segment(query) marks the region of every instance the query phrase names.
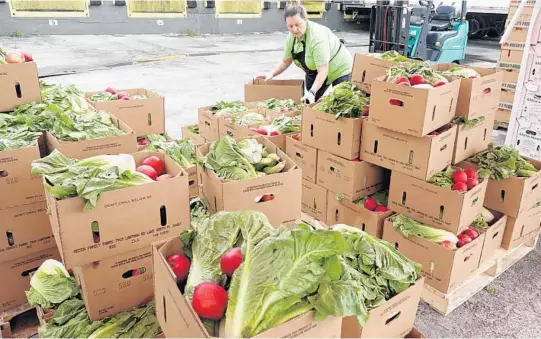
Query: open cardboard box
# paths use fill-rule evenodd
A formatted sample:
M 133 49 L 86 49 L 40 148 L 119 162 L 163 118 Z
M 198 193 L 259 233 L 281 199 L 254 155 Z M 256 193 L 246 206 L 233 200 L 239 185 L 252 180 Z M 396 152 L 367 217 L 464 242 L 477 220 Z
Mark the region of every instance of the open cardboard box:
M 469 227 L 474 220 L 481 214 L 484 200 L 487 189 L 488 180 L 485 180 L 475 187 L 464 193 L 441 187 L 430 183 L 395 171 L 396 172 L 392 172 L 389 195 L 389 208 L 394 211 L 405 215 L 427 225 L 457 234 Z
M 368 210 L 361 205 L 346 199 L 337 199 L 336 193 L 329 191 L 327 199 L 327 223 L 331 225 L 338 224 L 346 224 L 360 229 L 376 237 L 381 238 L 383 233 L 383 227 L 385 219 L 395 213 L 390 210 L 384 213 L 380 213 Z
M 301 211 L 306 214 L 324 223 L 328 222 L 327 221 L 327 189 L 324 188 L 309 181 L 302 179 L 302 206 Z
M 465 117 L 471 120 L 485 115 L 489 112 L 494 111 L 498 107 L 500 99 L 500 92 L 503 76 L 503 72 L 495 69 L 467 66 L 458 66 L 455 64 L 437 64 L 432 67 L 439 72 L 458 67 L 472 69 L 478 72 L 482 77 L 474 79 L 459 79 L 460 85 L 456 110 L 456 115 Z M 452 77 L 446 77 L 452 82 Z
M 135 250 L 124 253 L 88 264 L 78 266 L 73 269 L 74 274 L 81 287 L 81 294 L 91 321 L 99 320 L 140 305 L 145 304 L 152 299 L 154 294 L 153 277 L 152 246 L 146 246 Z
M 360 159 L 379 166 L 395 171 L 401 172 L 422 180 L 427 180 L 451 164 L 454 149 L 457 127 L 453 125 L 439 135 L 435 136 L 416 137 L 385 129 L 365 121 L 363 128 Z
M 137 151 L 137 138 L 133 130 L 121 120 L 113 115 L 111 115 L 112 123 L 127 134 L 103 138 L 77 141 L 60 141 L 49 131 L 45 132 L 48 153 L 56 149 L 66 157 L 80 159 L 88 158 L 94 156 L 108 154 L 133 153 Z
M 116 116 L 127 124 L 136 134 L 136 136 L 142 136 L 150 134 L 160 134 L 165 132 L 165 116 L 164 97 L 150 90 L 139 88 L 133 89 L 117 90 L 127 92 L 131 95 L 144 95 L 148 97 L 144 99 L 116 100 L 108 101 L 91 101 L 91 97 L 98 92 L 89 92 L 85 93 L 88 102 L 98 110 L 104 110 L 109 112 Z
M 354 201 L 362 197 L 378 192 L 383 188 L 385 179 L 385 170 L 378 166 L 365 161 L 353 160 L 347 160 L 324 151 L 318 152 L 317 173 L 317 184 L 329 190 L 331 190 L 342 195 L 347 199 Z
M 234 181 L 221 179 L 211 170 L 205 169 L 198 165 L 199 182 L 203 185 L 203 195 L 209 203 L 209 208 L 213 211 L 257 210 L 265 214 L 271 224 L 277 227 L 281 224 L 285 224 L 297 220 L 301 215 L 302 175 L 301 171 L 286 154 L 264 137 L 254 137 L 261 144 L 265 145 L 269 153 L 276 153 L 286 164 L 282 172 L 275 174 L 267 175 L 253 179 Z M 204 144 L 197 147 L 197 157 L 201 158 L 209 152 L 210 144 Z M 273 196 L 270 200 L 264 201 L 263 196 Z
M 502 243 L 502 248 L 509 250 L 517 247 L 538 234 L 541 233 L 541 204 L 538 202 L 523 210 L 517 218 L 508 216 Z
M 488 148 L 488 146 L 492 141 L 492 136 L 495 118 L 495 109 L 484 117 L 484 120 L 473 127 L 468 129 L 465 125 L 458 125 L 458 128 L 454 150 L 452 163 L 455 164 L 473 156 L 478 153 Z
M 6 112 L 13 111 L 17 106 L 28 103 L 41 103 L 41 93 L 39 83 L 37 65 L 35 62 L 25 62 L 27 63 L 13 64 L 0 64 L 0 112 Z
M 304 94 L 304 80 L 271 80 L 265 81 L 261 79 L 251 79 L 248 83 L 244 85 L 244 100 L 247 102 L 255 102 L 273 98 L 280 99 L 292 99 L 299 104 Z
M 484 233 L 470 243 L 460 248 L 455 249 L 451 249 L 423 238 L 415 236 L 411 236 L 407 239 L 400 232 L 396 231 L 389 218 L 385 220 L 383 235 L 383 239 L 394 245 L 400 252 L 412 260 L 421 264 L 424 267 L 422 273 L 426 279 L 427 284 L 444 293 L 450 292 L 464 282 L 475 273 L 479 265 L 485 237 Z
M 491 259 L 496 250 L 500 248 L 503 239 L 508 217 L 501 213 L 494 211 L 490 211 L 494 215 L 495 219 L 490 225 L 488 229 L 484 231 L 485 237 L 483 247 L 480 259 L 480 265 L 486 261 Z
M 421 137 L 450 123 L 456 112 L 461 80 L 453 80 L 448 84 L 439 87 L 428 89 L 409 87 L 383 81 L 385 77 L 375 78 L 372 87 L 369 121 L 380 127 L 417 137 Z
M 67 269 L 97 261 L 148 246 L 150 243 L 175 236 L 190 226 L 188 175 L 169 156 L 156 152 L 139 152 L 133 154 L 136 164 L 151 155 L 159 156 L 165 163 L 165 173 L 173 175 L 170 179 L 109 191 L 102 193 L 95 208 L 89 212 L 84 212 L 84 199 L 77 197 L 58 200 L 46 192 L 48 205 L 51 212 L 50 219 L 54 235 L 65 265 Z
M 0 262 L 8 261 L 52 248 L 56 248 L 56 243 L 53 236 L 47 211 L 47 205 L 45 201 L 35 203 L 22 205 L 0 210 Z
M 43 142 L 43 137 L 39 137 L 35 145 L 0 152 L 0 192 L 9 192 L 9 194 L 0 194 L 0 209 L 37 202 L 45 200 L 43 185 L 40 177 L 31 174 L 32 162 L 41 158 L 40 144 Z
M 524 53 L 524 49 L 520 49 L 502 48 L 499 61 L 506 63 L 510 63 L 521 64 Z
M 198 117 L 199 135 L 205 139 L 210 142 L 220 139 L 220 120 L 224 119 L 217 116 L 211 111 L 212 106 L 206 106 L 198 109 Z M 259 112 L 259 108 L 254 104 L 250 102 L 245 102 L 245 107 L 247 107 L 248 111 L 255 112 Z
M 164 244 L 153 243 L 154 282 L 157 318 L 165 336 L 169 338 L 211 338 L 199 317 L 193 310 L 187 299 L 183 296 L 177 285 L 176 277 L 165 258 L 182 251 L 182 243 L 179 237 L 175 237 Z M 328 317 L 323 321 L 319 322 L 315 320 L 315 313 L 312 311 L 299 316 L 272 329 L 258 335 L 253 338 L 340 338 L 342 318 Z
M 28 302 L 25 292 L 30 289 L 30 274 L 38 269 L 45 260 L 50 259 L 61 260 L 57 248 L 53 247 L 37 253 L 32 254 L 5 262 L 0 261 L 0 272 L 2 272 L 2 288 L 0 288 L 0 312 L 15 308 Z
M 302 142 L 306 145 L 337 155 L 348 160 L 359 158 L 362 125 L 365 118 L 347 118 L 341 117 L 336 119 L 334 114 L 330 114 L 325 112 L 320 112 L 313 109 L 313 105 L 303 106 L 302 117 Z
M 367 93 L 371 93 L 371 86 L 375 78 L 385 76 L 388 69 L 398 63 L 393 61 L 385 60 L 364 54 L 355 54 L 352 72 L 352 82 L 360 89 Z M 410 59 L 412 63 L 416 60 Z
M 296 134 L 286 136 L 286 153 L 293 161 L 302 171 L 302 177 L 303 179 L 312 183 L 316 183 L 317 164 L 318 154 L 318 150 L 310 146 L 303 144 L 302 141 L 295 139 L 296 136 L 301 137 L 300 133 Z
M 541 187 L 539 187 L 541 182 L 541 162 L 530 158 L 525 158 L 539 171 L 535 176 L 528 178 L 513 177 L 498 181 L 489 179 L 484 204 L 488 208 L 503 213 L 508 216 L 514 218 L 518 218 L 522 212 L 526 211 L 541 199 Z M 472 168 L 477 169 L 476 165 L 466 160 L 457 165 L 463 168 Z
M 183 138 L 190 138 L 196 147 L 197 146 L 203 144 L 207 142 L 200 134 L 195 133 L 190 130 L 191 127 L 198 127 L 198 125 L 191 125 L 189 126 L 183 126 L 181 129 Z

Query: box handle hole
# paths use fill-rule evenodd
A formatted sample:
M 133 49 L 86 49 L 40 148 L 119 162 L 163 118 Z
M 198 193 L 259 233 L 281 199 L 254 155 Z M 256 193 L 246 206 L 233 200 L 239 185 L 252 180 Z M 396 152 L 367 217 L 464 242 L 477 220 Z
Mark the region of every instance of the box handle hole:
M 399 243 L 397 242 L 396 241 L 394 245 L 396 250 L 400 249 L 399 248 Z
M 434 121 L 436 112 L 436 107 L 434 104 L 432 115 L 431 120 Z
M 364 176 L 363 184 L 363 188 L 366 188 L 367 186 L 367 176 Z
M 440 152 L 444 151 L 447 147 L 447 144 L 446 144 L 440 148 Z
M 483 94 L 486 95 L 490 94 L 491 92 L 491 88 L 487 88 L 483 90 Z
M 399 312 L 388 319 L 386 320 L 385 325 L 387 325 L 392 322 L 399 318 L 401 314 L 401 311 L 399 311 Z
M 440 205 L 439 212 L 439 219 L 443 219 L 445 207 L 442 205 Z
M 341 132 L 338 132 L 337 135 L 337 145 L 341 145 Z
M 402 107 L 404 106 L 404 102 L 400 100 L 396 99 L 390 99 L 389 103 L 391 104 L 389 105 Z
M 497 237 L 499 233 L 500 232 L 496 232 L 492 237 L 493 239 Z
M 505 201 L 505 194 L 506 194 L 505 190 L 501 190 L 500 195 L 500 201 L 503 202 Z
M 310 136 L 313 137 L 314 135 L 314 126 L 312 123 L 310 126 Z
M 256 197 L 255 199 L 255 203 L 263 203 L 274 200 L 275 196 L 274 194 L 264 194 L 264 195 Z
M 36 267 L 23 271 L 21 274 L 22 277 L 27 277 L 32 273 L 38 270 L 40 268 L 38 267 L 40 266 Z
M 22 98 L 22 93 L 20 83 L 15 83 L 15 89 L 17 97 L 18 98 Z
M 373 153 L 376 154 L 377 154 L 378 148 L 378 140 L 375 140 L 374 142 Z
M 469 254 L 469 255 L 465 257 L 463 261 L 465 262 L 469 260 L 472 256 L 472 254 Z
M 313 202 L 313 208 L 316 209 L 317 209 L 316 199 L 314 197 Z
M 163 227 L 164 226 L 167 224 L 167 219 L 166 206 L 164 205 L 163 204 L 160 208 L 160 223 Z
M 405 205 L 407 200 L 407 193 L 405 192 L 403 192 L 402 197 L 402 205 Z
M 535 184 L 531 189 L 532 191 L 536 189 L 538 186 L 538 184 Z
M 366 227 L 365 223 L 362 223 L 361 230 L 364 231 L 365 231 Z
M 435 268 L 435 264 L 433 260 L 430 261 L 429 273 L 432 274 L 433 274 Z
M 468 138 L 467 136 L 464 140 L 464 150 L 468 149 L 467 148 L 468 142 Z
M 7 242 L 10 247 L 14 245 L 15 244 L 14 240 L 13 233 L 9 228 L 6 232 Z
M 212 125 L 207 121 L 203 122 L 205 123 L 205 125 L 210 127 Z
M 413 163 L 414 155 L 414 151 L 412 150 L 410 150 L 409 155 L 408 164 L 412 165 L 411 164 Z
M 365 82 L 366 74 L 366 70 L 363 70 L 361 82 L 365 83 L 363 82 Z
M 338 222 L 339 218 L 339 213 L 338 209 L 335 209 L 334 217 L 336 222 Z
M 123 279 L 126 279 L 143 274 L 146 272 L 146 268 L 144 267 L 139 267 L 141 268 L 131 269 L 123 273 L 122 276 Z
M 486 127 L 484 130 L 484 134 L 483 141 L 486 141 L 487 131 Z
M 96 244 L 100 243 L 100 237 L 99 224 L 97 221 L 93 221 L 91 224 L 91 228 L 93 239 L 93 243 Z
M 152 117 L 151 113 L 148 113 L 147 118 L 147 120 L 148 126 L 152 126 Z
M 296 155 L 297 157 L 302 159 L 303 158 L 301 153 L 300 152 L 296 152 Z
M 451 98 L 450 104 L 449 107 L 449 112 L 451 112 L 454 101 L 454 98 Z
M 189 185 L 190 187 L 194 185 L 195 183 L 195 181 L 193 180 L 189 180 Z
M 164 321 L 167 322 L 166 302 L 165 296 L 162 296 L 163 312 Z

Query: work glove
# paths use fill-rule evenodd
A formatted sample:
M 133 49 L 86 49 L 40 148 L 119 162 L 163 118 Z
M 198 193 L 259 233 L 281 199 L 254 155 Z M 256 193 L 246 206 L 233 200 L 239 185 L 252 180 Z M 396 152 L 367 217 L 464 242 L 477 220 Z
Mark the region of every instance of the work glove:
M 305 104 L 313 104 L 315 101 L 315 95 L 313 92 L 309 91 L 308 90 L 302 98 L 301 97 L 301 102 Z

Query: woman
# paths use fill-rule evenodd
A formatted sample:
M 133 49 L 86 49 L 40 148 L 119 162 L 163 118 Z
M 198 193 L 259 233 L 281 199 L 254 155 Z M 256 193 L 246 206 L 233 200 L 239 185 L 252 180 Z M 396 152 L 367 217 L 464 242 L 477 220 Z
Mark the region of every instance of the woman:
M 352 56 L 339 39 L 329 28 L 308 20 L 306 11 L 301 5 L 288 5 L 285 10 L 285 18 L 289 32 L 286 42 L 283 59 L 268 75 L 257 77 L 266 81 L 283 73 L 293 62 L 306 73 L 306 86 L 308 90 L 302 99 L 302 103 L 313 103 L 321 98 L 331 84 L 335 86 L 342 82 L 350 80 L 353 61 Z

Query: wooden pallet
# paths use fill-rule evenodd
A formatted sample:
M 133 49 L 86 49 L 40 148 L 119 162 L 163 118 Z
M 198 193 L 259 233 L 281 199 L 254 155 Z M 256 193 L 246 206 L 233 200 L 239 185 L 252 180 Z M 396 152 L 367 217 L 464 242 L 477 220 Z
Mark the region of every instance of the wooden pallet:
M 528 254 L 535 249 L 537 242 L 539 236 L 535 236 L 516 248 L 510 250 L 506 250 L 501 248 L 496 251 L 492 258 L 481 264 L 481 265 L 472 278 L 450 292 L 446 293 L 437 290 L 429 285 L 425 284 L 422 296 L 422 300 L 426 302 L 439 313 L 443 315 L 447 315 L 460 306 L 478 292 L 487 286 L 509 268 Z
M 2 338 L 29 338 L 37 334 L 39 325 L 40 325 L 35 307 L 30 307 L 27 303 L 18 307 L 0 313 L 0 332 Z

